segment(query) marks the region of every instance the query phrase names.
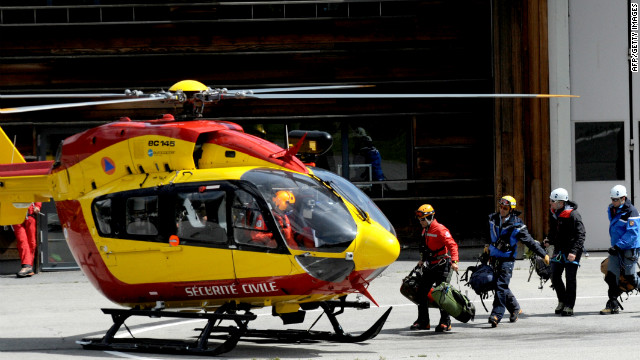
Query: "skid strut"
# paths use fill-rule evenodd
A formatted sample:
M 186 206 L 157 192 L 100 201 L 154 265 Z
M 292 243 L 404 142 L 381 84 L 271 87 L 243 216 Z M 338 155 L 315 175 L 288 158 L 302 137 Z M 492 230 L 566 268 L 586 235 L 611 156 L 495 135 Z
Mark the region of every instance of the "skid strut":
M 242 314 L 236 314 L 235 306 L 223 306 L 213 313 L 195 313 L 149 310 L 102 309 L 103 313 L 111 315 L 114 323 L 102 339 L 84 339 L 76 342 L 86 349 L 180 354 L 203 355 L 215 356 L 232 350 L 240 339 L 251 342 L 251 338 L 270 339 L 281 342 L 326 341 L 348 343 L 362 342 L 373 338 L 379 334 L 392 309 L 390 308 L 366 331 L 358 335 L 353 335 L 344 331 L 338 321 L 336 316 L 343 313 L 345 308 L 355 308 L 364 309 L 369 308 L 369 302 L 351 302 L 343 301 L 329 301 L 307 304 L 302 308 L 309 310 L 319 307 L 324 311 L 311 327 L 313 327 L 322 315 L 327 316 L 333 328 L 333 332 L 326 331 L 300 330 L 287 329 L 283 330 L 264 330 L 248 329 L 249 321 L 257 319 L 256 315 L 247 310 Z M 174 318 L 205 319 L 207 323 L 196 340 L 182 340 L 139 338 L 120 338 L 115 336 L 126 320 L 132 316 L 145 316 L 153 318 L 169 317 Z M 219 326 L 221 320 L 231 320 L 235 322 L 236 326 Z
M 188 313 L 152 310 L 144 310 L 102 309 L 103 313 L 111 315 L 114 323 L 102 339 L 83 339 L 77 342 L 85 349 L 127 351 L 181 354 L 208 355 L 218 355 L 232 350 L 240 338 L 247 329 L 248 322 L 256 319 L 256 315 L 248 311 L 244 314 L 226 313 L 227 309 L 222 306 L 218 311 L 211 313 Z M 145 316 L 155 318 L 165 317 L 191 319 L 206 319 L 207 323 L 195 341 L 145 338 L 115 338 L 116 333 L 130 316 Z M 211 347 L 209 341 L 214 333 L 226 333 L 223 342 Z M 234 320 L 237 326 L 217 326 L 215 323 L 224 320 Z

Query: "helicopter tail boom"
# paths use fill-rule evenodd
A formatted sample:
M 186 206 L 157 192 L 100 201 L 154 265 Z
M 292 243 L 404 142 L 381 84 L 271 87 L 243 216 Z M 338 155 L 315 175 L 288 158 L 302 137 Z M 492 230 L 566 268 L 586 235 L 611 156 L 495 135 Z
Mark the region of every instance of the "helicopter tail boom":
M 0 164 L 0 225 L 9 225 L 18 224 L 24 221 L 29 204 L 33 202 L 49 202 L 51 196 L 49 176 L 53 161 L 42 161 L 38 162 L 7 164 Z
M 10 140 L 4 131 L 0 127 L 0 225 L 10 225 L 22 223 L 25 218 L 27 209 L 30 203 L 35 202 L 48 202 L 50 196 L 48 176 L 51 171 L 53 161 L 43 161 L 26 163 L 24 158 Z

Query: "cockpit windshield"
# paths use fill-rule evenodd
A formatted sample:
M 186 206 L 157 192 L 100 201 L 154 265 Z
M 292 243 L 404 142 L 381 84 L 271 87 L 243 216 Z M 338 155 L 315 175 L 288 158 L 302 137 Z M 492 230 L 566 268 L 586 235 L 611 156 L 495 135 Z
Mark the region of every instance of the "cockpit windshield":
M 286 171 L 267 169 L 258 169 L 249 171 L 242 176 L 242 180 L 246 180 L 256 186 L 270 206 L 274 219 L 288 246 L 293 249 L 341 252 L 345 250 L 355 238 L 357 233 L 357 226 L 345 204 L 335 193 L 321 183 L 307 176 Z
M 367 195 L 346 179 L 332 172 L 319 168 L 313 168 L 313 172 L 317 177 L 326 182 L 348 201 L 364 210 L 372 219 L 380 224 L 395 236 L 397 236 L 394 228 L 392 225 L 383 213 Z

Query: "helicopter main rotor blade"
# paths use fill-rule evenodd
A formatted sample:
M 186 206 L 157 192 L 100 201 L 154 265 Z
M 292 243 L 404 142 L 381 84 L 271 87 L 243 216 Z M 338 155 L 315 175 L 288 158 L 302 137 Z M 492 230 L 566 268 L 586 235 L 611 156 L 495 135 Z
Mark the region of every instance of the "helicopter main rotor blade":
M 57 109 L 79 107 L 88 106 L 103 105 L 127 103 L 140 102 L 146 102 L 164 100 L 168 100 L 163 97 L 153 97 L 151 98 L 144 98 L 122 99 L 111 100 L 95 101 L 71 103 L 42 105 L 26 106 L 21 107 L 0 109 L 0 114 L 18 113 Z
M 223 97 L 266 99 L 389 99 L 444 98 L 575 98 L 580 96 L 575 95 L 557 94 L 261 94 L 257 95 L 245 94 L 227 94 Z
M 113 98 L 124 97 L 131 98 L 131 95 L 120 93 L 87 93 L 81 94 L 75 93 L 73 94 L 26 94 L 4 95 L 0 95 L 0 100 L 5 99 L 54 99 L 61 98 L 59 99 L 68 98 Z
M 284 92 L 306 91 L 317 90 L 328 90 L 349 89 L 358 88 L 375 87 L 375 85 L 328 85 L 326 86 L 313 86 L 293 87 L 271 88 L 256 89 L 246 90 L 230 90 L 227 92 L 233 93 L 238 92 L 242 92 L 246 93 L 251 92 L 255 94 L 263 93 Z

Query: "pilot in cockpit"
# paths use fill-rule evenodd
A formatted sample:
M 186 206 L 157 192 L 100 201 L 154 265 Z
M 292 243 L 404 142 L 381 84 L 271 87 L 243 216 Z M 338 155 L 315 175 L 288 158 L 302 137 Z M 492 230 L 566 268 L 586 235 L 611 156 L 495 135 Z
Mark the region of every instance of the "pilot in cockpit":
M 272 199 L 273 213 L 274 217 L 277 221 L 285 240 L 290 248 L 295 249 L 303 249 L 316 247 L 311 235 L 312 231 L 307 227 L 300 224 L 296 223 L 294 219 L 299 219 L 299 217 L 292 217 L 296 200 L 294 193 L 289 190 L 278 190 Z M 273 241 L 272 233 L 256 233 L 253 241 Z M 259 230 L 267 230 L 263 221 L 258 221 L 255 226 L 261 225 L 263 227 Z

